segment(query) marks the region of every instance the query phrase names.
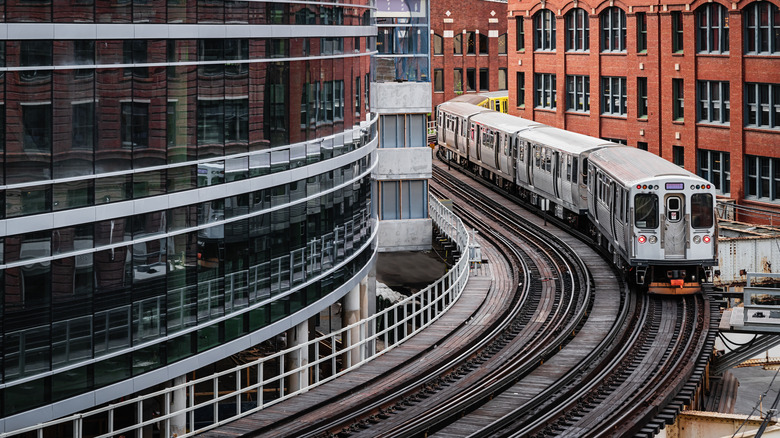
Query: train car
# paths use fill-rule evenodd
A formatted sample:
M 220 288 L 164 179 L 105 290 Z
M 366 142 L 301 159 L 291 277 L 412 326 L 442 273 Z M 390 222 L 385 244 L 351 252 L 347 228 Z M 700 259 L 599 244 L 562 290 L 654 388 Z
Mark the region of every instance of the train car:
M 499 186 L 509 189 L 511 184 L 515 184 L 517 151 L 520 141 L 520 134 L 536 127 L 547 126 L 540 123 L 512 116 L 498 112 L 491 111 L 474 115 L 469 122 L 469 161 L 474 172 L 481 172 L 483 177 L 490 179 Z
M 468 103 L 486 108 L 506 114 L 508 111 L 508 91 L 504 90 L 505 91 L 483 92 L 476 94 L 470 93 L 466 94 L 462 94 L 448 101 L 449 102 L 459 102 Z
M 463 166 L 468 166 L 469 162 L 468 153 L 469 122 L 472 117 L 483 112 L 490 112 L 489 109 L 462 102 L 454 102 L 450 101 L 442 104 L 437 107 L 437 141 L 439 145 L 445 148 L 448 160 L 454 161 Z
M 538 196 L 535 205 L 539 205 L 538 195 L 551 201 L 556 217 L 574 222 L 576 216 L 583 216 L 587 211 L 586 185 L 587 181 L 587 161 L 590 153 L 605 147 L 618 147 L 619 145 L 605 140 L 555 128 L 544 126 L 521 132 L 521 146 L 518 152 L 516 180 L 521 190 L 527 190 Z
M 618 265 L 625 263 L 628 270 L 633 271 L 636 284 L 647 286 L 649 292 L 663 294 L 687 294 L 700 290 L 700 281 L 711 280 L 710 267 L 716 265 L 717 228 L 714 215 L 715 189 L 709 182 L 658 156 L 638 149 L 623 146 L 615 148 L 604 148 L 590 154 L 588 168 L 589 218 L 602 240 L 612 252 Z

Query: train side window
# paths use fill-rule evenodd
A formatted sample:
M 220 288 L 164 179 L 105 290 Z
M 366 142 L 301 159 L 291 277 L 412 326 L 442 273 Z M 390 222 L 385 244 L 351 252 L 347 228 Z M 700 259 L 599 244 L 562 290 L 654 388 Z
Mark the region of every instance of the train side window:
M 658 197 L 654 194 L 637 194 L 634 199 L 635 219 L 635 226 L 638 228 L 658 228 L 658 213 L 659 209 L 658 204 Z
M 712 195 L 710 194 L 693 194 L 691 197 L 691 208 L 692 226 L 695 228 L 712 228 L 714 221 L 714 214 Z
M 579 158 L 576 157 L 572 158 L 572 172 L 573 182 L 577 183 L 578 171 L 578 159 Z

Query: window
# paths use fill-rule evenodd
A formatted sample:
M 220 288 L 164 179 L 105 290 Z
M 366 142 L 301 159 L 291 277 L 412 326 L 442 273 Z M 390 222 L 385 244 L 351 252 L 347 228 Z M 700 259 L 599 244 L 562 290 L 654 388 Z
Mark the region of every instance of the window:
M 643 11 L 636 14 L 637 30 L 637 53 L 647 53 L 647 28 L 646 15 Z
M 695 228 L 711 228 L 714 223 L 714 205 L 712 195 L 708 193 L 698 193 L 691 196 L 691 216 L 692 226 Z
M 566 26 L 566 51 L 589 51 L 589 22 L 587 13 L 582 8 L 574 8 L 565 16 Z
M 515 17 L 516 43 L 516 51 L 524 50 L 524 28 L 523 17 Z
M 684 167 L 684 147 L 682 146 L 673 146 L 673 163 L 681 167 Z
M 248 133 L 249 127 L 249 101 L 247 97 L 240 99 L 225 99 L 224 134 L 226 143 L 247 143 L 249 135 Z M 340 116 L 343 120 L 343 81 L 336 81 L 341 83 L 341 93 L 342 104 L 340 107 Z
M 137 102 L 123 102 L 121 106 L 121 138 L 122 146 L 128 148 L 145 148 L 149 146 L 148 140 L 149 128 L 149 104 Z
M 608 7 L 601 15 L 601 25 L 602 37 L 601 48 L 602 52 L 625 52 L 626 48 L 626 16 L 624 11 L 616 7 Z
M 473 32 L 466 32 L 465 34 L 466 52 L 467 55 L 472 55 L 476 54 L 476 48 L 475 33 Z
M 646 142 L 637 142 L 637 148 L 641 150 L 648 151 L 648 143 Z
M 400 114 L 396 115 L 384 115 L 380 116 L 380 121 L 379 148 L 404 148 L 423 147 L 427 146 L 427 131 L 426 116 L 422 114 Z
M 536 91 L 535 96 L 535 107 L 547 109 L 556 109 L 556 75 L 547 73 L 537 73 L 534 78 Z
M 84 103 L 74 103 L 72 106 L 73 113 L 72 118 L 72 136 L 71 140 L 73 149 L 82 149 L 92 151 L 94 143 L 94 137 L 95 133 L 94 124 L 94 102 L 86 102 Z
M 672 79 L 673 97 L 673 120 L 678 121 L 682 121 L 684 118 L 684 96 L 683 79 Z
M 480 68 L 479 71 L 479 87 L 480 91 L 486 91 L 490 90 L 489 81 L 489 69 L 487 68 Z
M 774 201 L 780 200 L 780 159 L 767 157 L 746 155 L 745 159 L 746 169 L 746 197 L 762 199 Z
M 476 81 L 476 69 L 474 68 L 468 68 L 466 74 L 466 91 L 475 91 L 477 86 Z
M 678 11 L 671 12 L 672 30 L 672 51 L 675 53 L 682 53 L 684 48 L 683 35 L 683 30 L 682 13 Z
M 771 54 L 780 52 L 780 8 L 767 1 L 760 1 L 748 5 L 745 9 L 743 17 L 744 23 L 745 52 L 749 54 Z
M 625 77 L 604 77 L 602 80 L 602 114 L 611 115 L 617 115 L 624 116 L 627 114 L 626 79 Z
M 52 45 L 50 41 L 23 40 L 19 42 L 19 66 L 24 67 L 29 67 L 38 66 L 45 67 L 44 69 L 26 70 L 20 72 L 20 79 L 23 81 L 35 81 L 48 79 L 51 77 L 52 55 Z
M 436 55 L 443 55 L 443 37 L 437 34 L 433 34 L 433 54 Z
M 423 218 L 427 218 L 427 181 L 421 180 L 417 181 L 384 181 L 380 182 L 380 189 L 379 193 L 381 210 L 379 214 L 381 220 L 410 219 Z
M 462 34 L 455 34 L 453 38 L 453 54 L 458 55 L 462 55 Z
M 498 37 L 498 54 L 501 55 L 506 55 L 507 53 L 507 34 L 505 33 Z
M 766 128 L 780 128 L 780 84 L 750 83 L 745 83 L 745 92 L 746 112 L 747 116 L 745 120 L 746 126 Z
M 698 153 L 697 174 L 701 177 L 711 182 L 720 193 L 725 194 L 730 193 L 730 154 L 727 152 L 714 151 L 699 149 Z
M 696 13 L 697 39 L 697 52 L 702 53 L 728 53 L 729 49 L 729 45 L 728 10 L 723 6 L 716 3 L 709 3 L 699 8 Z
M 461 68 L 455 68 L 454 71 L 454 80 L 453 78 L 454 86 L 454 91 L 457 93 L 461 93 L 464 91 L 462 82 L 463 80 L 463 72 Z
M 24 137 L 23 138 L 23 147 L 26 152 L 39 152 L 44 153 L 51 152 L 52 142 L 52 123 L 51 104 L 22 104 L 22 121 Z
M 123 45 L 123 64 L 143 64 L 147 63 L 147 40 L 137 39 L 132 40 L 124 40 Z M 148 68 L 145 67 L 124 68 L 124 74 L 129 75 L 131 74 L 136 77 L 143 78 L 148 77 Z M 221 41 L 219 41 L 220 47 L 221 49 Z
M 361 109 L 361 79 L 359 76 L 355 78 L 355 108 L 356 116 L 360 117 Z M 302 108 L 306 106 L 302 101 Z M 302 122 L 306 119 L 302 118 L 301 120 Z
M 516 86 L 517 88 L 516 95 L 517 107 L 525 107 L 525 76 L 524 72 L 516 72 Z
M 508 79 L 507 72 L 507 68 L 499 68 L 498 71 L 498 90 L 507 90 L 508 86 L 507 85 L 507 77 Z
M 555 29 L 556 21 L 553 12 L 547 9 L 543 9 L 537 13 L 534 17 L 535 36 L 534 41 L 534 50 L 553 51 L 556 47 Z
M 477 33 L 477 34 L 479 38 L 479 54 L 482 55 L 488 55 L 489 53 L 489 40 L 488 35 L 481 33 Z
M 729 92 L 729 82 L 723 81 L 698 81 L 698 85 L 697 89 L 698 95 L 698 122 L 728 124 L 730 115 Z
M 659 216 L 658 201 L 657 195 L 653 194 L 637 194 L 634 199 L 635 217 L 635 226 L 638 228 L 653 229 L 658 227 Z
M 589 94 L 589 76 L 579 75 L 566 75 L 566 90 L 567 94 L 566 105 L 566 109 L 570 111 L 585 112 L 589 112 L 590 95 Z
M 637 77 L 637 116 L 640 118 L 648 118 L 648 87 L 647 78 L 641 77 Z
M 443 92 L 444 88 L 443 69 L 434 69 L 434 92 Z

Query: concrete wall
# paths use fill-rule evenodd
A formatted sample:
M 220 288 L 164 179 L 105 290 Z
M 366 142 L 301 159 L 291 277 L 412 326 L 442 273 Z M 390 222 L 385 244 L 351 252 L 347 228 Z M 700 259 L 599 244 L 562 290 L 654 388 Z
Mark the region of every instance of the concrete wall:
M 419 82 L 385 82 L 383 83 L 371 83 L 370 100 L 370 107 L 372 111 L 380 114 L 429 113 L 432 111 L 432 88 L 431 83 Z
M 430 249 L 432 245 L 432 219 L 386 220 L 378 221 L 378 244 L 380 252 L 408 251 L 423 250 Z
M 382 180 L 430 179 L 432 175 L 432 150 L 426 146 L 422 148 L 407 148 L 385 149 L 377 149 L 377 166 L 373 172 L 375 179 Z

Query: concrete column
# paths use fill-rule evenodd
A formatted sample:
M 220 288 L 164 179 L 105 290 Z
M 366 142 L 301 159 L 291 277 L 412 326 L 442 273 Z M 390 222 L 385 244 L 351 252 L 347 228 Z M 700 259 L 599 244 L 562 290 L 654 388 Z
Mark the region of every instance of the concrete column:
M 361 317 L 361 288 L 359 283 L 342 298 L 342 326 L 346 327 L 359 321 Z M 360 332 L 359 325 L 349 331 L 349 333 L 345 332 L 342 336 L 342 345 L 345 350 L 360 341 Z M 361 353 L 359 349 L 353 349 L 346 353 L 342 357 L 342 366 L 345 368 L 360 362 Z
M 309 339 L 309 321 L 307 320 L 287 331 L 287 348 L 289 348 L 305 344 Z M 309 364 L 308 347 L 293 350 L 293 351 L 287 354 L 285 371 L 291 370 Z M 309 371 L 307 367 L 296 373 L 291 374 L 288 379 L 288 393 L 294 392 L 309 386 Z
M 171 412 L 183 411 L 187 407 L 186 388 L 182 388 L 174 391 L 171 398 Z M 186 432 L 186 414 L 182 413 L 171 418 L 171 436 L 174 437 L 184 435 Z M 184 384 L 186 381 L 186 376 L 182 375 L 173 379 L 172 386 L 178 386 Z

